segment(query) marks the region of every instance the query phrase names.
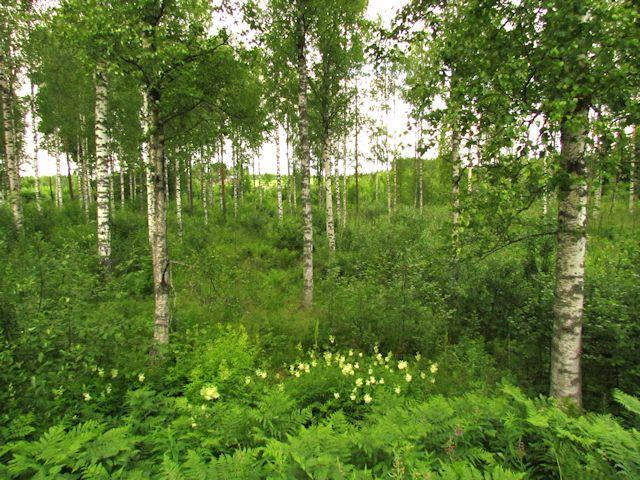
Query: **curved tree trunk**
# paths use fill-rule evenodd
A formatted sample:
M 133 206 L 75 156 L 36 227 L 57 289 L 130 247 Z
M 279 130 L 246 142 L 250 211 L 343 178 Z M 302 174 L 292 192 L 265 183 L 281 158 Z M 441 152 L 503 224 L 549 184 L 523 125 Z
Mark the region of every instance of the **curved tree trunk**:
M 587 190 L 585 153 L 588 110 L 586 103 L 581 103 L 572 118 L 564 121 L 561 127 L 561 144 L 560 166 L 564 174 L 564 180 L 559 184 L 558 197 L 558 224 L 556 262 L 556 280 L 554 304 L 554 321 L 551 360 L 551 381 L 550 392 L 552 396 L 562 400 L 570 400 L 580 406 L 582 402 L 581 358 L 582 342 L 582 326 L 584 299 L 585 260 L 587 239 L 586 234 L 586 222 Z
M 106 128 L 107 110 L 107 81 L 104 66 L 98 65 L 95 74 L 96 89 L 95 110 L 95 135 L 97 179 L 97 232 L 98 254 L 102 265 L 106 268 L 110 268 L 111 242 L 110 217 L 110 160 L 108 152 L 108 141 Z
M 298 100 L 299 122 L 300 155 L 302 175 L 301 184 L 301 197 L 303 209 L 303 221 L 304 225 L 303 236 L 303 305 L 308 308 L 313 302 L 314 285 L 313 280 L 313 227 L 310 184 L 310 169 L 309 120 L 307 107 L 308 95 L 308 78 L 306 52 L 306 26 L 301 12 L 298 21 L 298 36 L 297 53 L 299 85 Z

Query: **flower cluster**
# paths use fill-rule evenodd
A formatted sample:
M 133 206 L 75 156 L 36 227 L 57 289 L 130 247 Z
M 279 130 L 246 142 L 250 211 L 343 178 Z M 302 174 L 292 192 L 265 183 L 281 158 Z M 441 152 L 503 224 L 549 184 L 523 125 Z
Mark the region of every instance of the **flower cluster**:
M 217 387 L 213 385 L 209 385 L 204 387 L 200 390 L 200 394 L 204 399 L 208 401 L 217 400 L 220 396 L 219 392 Z
M 421 354 L 417 353 L 413 359 L 402 359 L 395 361 L 392 351 L 384 355 L 379 350 L 379 346 L 375 344 L 373 356 L 351 349 L 344 352 L 332 350 L 336 338 L 330 337 L 330 345 L 324 352 L 311 351 L 307 352 L 307 358 L 287 366 L 289 373 L 294 380 L 299 378 L 304 374 L 309 374 L 314 368 L 318 366 L 325 370 L 337 369 L 339 380 L 331 393 L 336 401 L 346 397 L 353 402 L 361 402 L 368 405 L 375 401 L 375 397 L 384 391 L 398 395 L 406 393 L 412 388 L 421 388 L 416 383 L 415 378 L 431 383 L 435 383 L 435 375 L 439 369 L 436 363 L 428 364 L 426 370 Z

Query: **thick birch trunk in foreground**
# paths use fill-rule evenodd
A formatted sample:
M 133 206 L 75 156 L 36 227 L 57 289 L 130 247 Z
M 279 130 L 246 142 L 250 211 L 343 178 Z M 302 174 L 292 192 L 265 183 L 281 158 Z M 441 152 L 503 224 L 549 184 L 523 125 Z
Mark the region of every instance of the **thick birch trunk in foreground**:
M 561 127 L 561 145 L 560 165 L 564 175 L 558 191 L 558 224 L 556 262 L 556 280 L 554 304 L 554 321 L 551 360 L 551 373 L 550 392 L 553 397 L 574 402 L 580 407 L 582 400 L 581 359 L 582 343 L 582 328 L 584 297 L 585 260 L 587 239 L 586 234 L 586 221 L 587 191 L 585 153 L 588 110 L 585 105 L 579 106 L 572 119 L 564 121 Z
M 303 237 L 303 305 L 308 308 L 313 302 L 313 228 L 310 183 L 310 168 L 309 121 L 307 105 L 308 78 L 306 52 L 306 27 L 301 15 L 298 19 L 298 38 L 297 53 L 299 85 L 298 100 L 299 122 L 300 156 L 302 174 L 301 183 L 301 197 L 303 209 L 303 222 L 304 226 Z
M 148 98 L 146 92 L 143 92 L 143 103 L 141 115 L 141 126 L 144 138 L 145 139 L 141 147 L 142 162 L 144 167 L 147 207 L 147 218 L 148 234 L 150 246 L 152 246 L 154 237 L 155 205 L 153 173 L 153 166 L 150 154 L 150 136 L 149 113 Z
M 0 91 L 2 98 L 3 126 L 4 134 L 4 147 L 6 170 L 8 180 L 9 192 L 9 200 L 13 216 L 14 223 L 17 230 L 21 231 L 24 223 L 20 193 L 20 161 L 16 147 L 17 142 L 15 137 L 16 133 L 12 122 L 14 93 L 6 57 L 0 52 Z
M 170 303 L 169 299 L 170 283 L 170 268 L 167 238 L 167 205 L 166 162 L 164 148 L 164 128 L 161 122 L 160 113 L 160 91 L 152 87 L 147 92 L 147 103 L 149 111 L 149 125 L 150 129 L 149 144 L 149 155 L 152 168 L 152 176 L 154 209 L 153 232 L 151 245 L 153 268 L 155 306 L 154 315 L 154 341 L 161 346 L 169 342 L 170 312 Z
M 326 224 L 327 237 L 330 253 L 335 252 L 336 247 L 334 222 L 333 199 L 333 191 L 331 171 L 330 142 L 329 133 L 325 131 L 322 153 L 323 159 L 325 191 Z
M 275 134 L 276 152 L 276 170 L 277 192 L 277 206 L 279 224 L 283 222 L 283 202 L 282 181 L 280 167 L 280 141 L 279 128 L 277 125 Z
M 41 199 L 41 191 L 39 171 L 39 160 L 38 156 L 39 152 L 39 140 L 37 128 L 35 98 L 34 85 L 31 83 L 31 94 L 32 98 L 31 105 L 32 129 L 34 154 L 33 161 L 34 183 L 36 206 L 38 212 L 42 212 Z
M 110 267 L 111 242 L 110 221 L 110 160 L 108 152 L 108 141 L 106 128 L 107 112 L 107 86 L 106 75 L 102 66 L 98 66 L 95 75 L 96 88 L 95 111 L 95 134 L 97 178 L 96 182 L 97 194 L 97 234 L 98 252 L 101 264 L 105 267 Z

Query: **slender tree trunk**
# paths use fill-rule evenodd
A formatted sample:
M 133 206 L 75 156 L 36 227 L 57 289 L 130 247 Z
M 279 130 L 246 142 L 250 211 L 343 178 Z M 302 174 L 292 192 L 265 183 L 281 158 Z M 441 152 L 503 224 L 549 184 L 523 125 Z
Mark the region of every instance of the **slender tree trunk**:
M 392 197 L 391 182 L 391 178 L 390 174 L 391 166 L 390 160 L 391 159 L 387 158 L 386 165 L 386 187 L 387 199 L 388 215 L 391 216 L 392 210 Z
M 460 147 L 461 137 L 457 125 L 453 127 L 451 134 L 451 148 L 452 178 L 452 188 L 451 192 L 453 212 L 452 215 L 452 241 L 455 258 L 457 257 L 459 248 L 459 236 L 460 218 L 461 214 L 460 209 L 460 184 L 461 176 L 460 153 Z
M 226 174 L 226 165 L 224 161 L 224 139 L 220 139 L 219 163 L 219 167 L 220 183 L 221 187 L 220 192 L 220 196 L 223 218 L 223 222 L 227 222 L 227 215 L 226 192 L 226 184 L 225 180 Z
M 20 162 L 16 139 L 16 132 L 13 126 L 13 117 L 14 111 L 13 107 L 14 95 L 14 90 L 9 69 L 8 60 L 4 52 L 0 52 L 0 94 L 2 98 L 3 125 L 4 135 L 4 152 L 9 190 L 8 195 L 16 230 L 22 231 L 24 222 L 20 192 Z
M 128 197 L 130 201 L 135 201 L 136 197 L 136 172 L 131 166 L 127 166 L 127 171 L 126 175 L 128 178 L 129 197 Z M 126 195 L 125 198 L 126 200 Z
M 343 172 L 342 181 L 343 185 L 342 192 L 343 190 L 342 210 L 342 224 L 343 228 L 346 228 L 348 213 L 348 182 L 347 167 L 348 163 L 347 142 L 347 138 L 346 133 L 343 140 Z
M 588 108 L 585 102 L 580 102 L 572 119 L 564 120 L 561 127 L 561 144 L 560 165 L 565 176 L 559 186 L 558 199 L 558 224 L 556 262 L 556 281 L 554 305 L 554 322 L 551 358 L 551 383 L 550 392 L 553 397 L 563 400 L 571 400 L 581 407 L 582 399 L 581 359 L 582 343 L 582 326 L 584 299 L 585 260 L 587 239 L 586 234 L 586 218 L 587 192 L 585 155 Z
M 166 169 L 167 169 L 164 146 L 164 128 L 160 118 L 160 109 L 161 91 L 155 87 L 150 87 L 147 91 L 150 129 L 149 154 L 153 170 L 154 223 L 153 230 L 152 253 L 154 280 L 155 309 L 154 314 L 154 340 L 159 346 L 169 343 L 170 311 L 169 293 L 170 289 L 170 266 L 167 237 L 167 178 Z
M 119 168 L 120 198 L 120 204 L 121 208 L 124 208 L 125 202 L 125 175 L 124 166 L 121 160 L 119 160 Z
M 330 135 L 327 129 L 325 129 L 322 152 L 324 172 L 325 194 L 326 222 L 327 239 L 328 241 L 330 254 L 334 253 L 336 248 L 334 220 L 333 201 L 333 191 L 331 171 L 330 140 Z
M 37 127 L 34 85 L 32 82 L 31 87 L 31 95 L 32 99 L 31 104 L 32 128 L 33 141 L 34 155 L 33 160 L 34 182 L 36 206 L 38 212 L 42 212 L 41 197 L 41 191 L 39 169 L 39 160 L 38 156 L 39 152 L 39 139 Z
M 111 259 L 110 198 L 109 179 L 110 163 L 106 125 L 107 115 L 107 83 L 104 65 L 98 65 L 95 74 L 96 89 L 95 110 L 95 133 L 97 180 L 97 234 L 98 252 L 101 264 L 106 268 L 110 268 Z
M 209 221 L 209 211 L 207 189 L 207 181 L 206 179 L 208 174 L 207 165 L 205 161 L 204 155 L 201 155 L 201 174 L 200 178 L 201 182 L 201 199 L 203 208 L 205 225 L 208 225 Z
M 638 133 L 635 125 L 633 125 L 633 129 L 630 137 L 631 141 L 629 184 L 629 212 L 634 215 L 637 201 L 637 187 L 636 189 L 637 174 L 636 170 L 637 164 L 637 160 L 640 155 L 640 143 L 638 139 Z
M 276 146 L 276 169 L 277 191 L 277 199 L 278 219 L 280 224 L 282 224 L 283 220 L 284 213 L 283 208 L 283 201 L 282 182 L 280 168 L 280 143 L 279 126 L 276 126 L 275 140 Z
M 56 206 L 59 208 L 61 208 L 63 204 L 62 188 L 61 173 L 61 157 L 60 159 L 61 153 L 59 147 L 56 152 L 55 158 L 56 162 L 55 190 Z
M 292 210 L 293 204 L 292 194 L 293 190 L 292 185 L 292 175 L 291 162 L 289 152 L 289 138 L 288 125 L 285 130 L 286 141 L 286 152 L 287 174 L 287 182 L 288 192 L 287 190 L 289 207 L 290 211 Z
M 359 109 L 358 86 L 356 82 L 355 99 L 355 132 L 354 153 L 355 169 L 354 173 L 355 187 L 355 194 L 356 216 L 359 214 L 359 206 L 360 202 L 359 195 L 359 132 L 360 128 L 359 121 Z M 344 172 L 345 178 L 345 184 L 347 172 L 346 169 L 346 145 L 345 147 L 345 168 Z M 345 208 L 346 206 L 346 199 L 345 201 Z
M 89 197 L 88 180 L 88 166 L 87 164 L 86 153 L 83 149 L 82 142 L 78 138 L 78 153 L 80 169 L 80 179 L 83 211 L 84 215 L 85 223 L 89 221 L 89 207 L 90 201 Z
M 300 155 L 302 174 L 302 196 L 304 230 L 303 237 L 303 305 L 308 308 L 313 302 L 314 285 L 313 280 L 313 227 L 310 184 L 310 151 L 308 131 L 309 127 L 309 120 L 307 106 L 308 77 L 306 53 L 306 29 L 305 20 L 301 11 L 298 20 L 298 36 L 297 53 L 299 84 L 298 106 L 299 114 Z
M 143 92 L 143 104 L 141 116 L 141 125 L 144 137 L 144 141 L 141 147 L 142 162 L 144 167 L 147 207 L 147 220 L 149 243 L 151 248 L 153 248 L 154 234 L 155 210 L 154 177 L 154 170 L 153 159 L 150 152 L 151 146 L 151 127 L 149 123 L 150 113 L 148 102 L 148 96 L 146 92 Z
M 238 211 L 238 207 L 240 183 L 241 179 L 240 180 L 238 147 L 234 140 L 232 143 L 232 162 L 234 174 L 233 189 L 233 205 L 234 219 L 237 219 Z
M 64 142 L 65 148 L 65 158 L 67 166 L 67 178 L 70 197 L 71 201 L 74 201 L 75 199 L 72 170 L 71 167 L 71 162 L 70 157 L 68 140 L 65 136 Z
M 187 185 L 188 192 L 189 212 L 190 216 L 193 212 L 193 190 L 192 167 L 192 157 L 190 153 L 187 158 L 187 174 L 188 178 Z
M 181 179 L 181 169 L 180 160 L 176 154 L 175 163 L 175 189 L 176 209 L 176 213 L 178 225 L 178 230 L 179 238 L 182 239 L 183 237 L 183 230 L 182 207 L 182 202 Z
M 343 226 L 342 220 L 343 216 L 342 200 L 341 181 L 339 170 L 339 162 L 340 158 L 339 153 L 339 146 L 336 146 L 334 153 L 334 169 L 333 180 L 335 187 L 336 209 L 336 213 L 337 217 L 336 224 L 342 226 Z

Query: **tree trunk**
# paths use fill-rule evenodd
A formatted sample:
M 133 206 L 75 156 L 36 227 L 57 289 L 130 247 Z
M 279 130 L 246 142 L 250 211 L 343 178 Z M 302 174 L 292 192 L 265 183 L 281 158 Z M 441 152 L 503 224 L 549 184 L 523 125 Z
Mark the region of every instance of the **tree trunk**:
M 16 148 L 16 132 L 13 126 L 13 110 L 14 92 L 7 60 L 3 52 L 0 52 L 1 57 L 0 60 L 0 93 L 2 97 L 3 126 L 4 134 L 4 149 L 9 191 L 9 200 L 13 216 L 15 226 L 18 231 L 22 231 L 24 222 L 20 192 L 20 161 L 18 152 Z
M 178 225 L 178 230 L 179 238 L 182 239 L 183 237 L 183 231 L 182 208 L 182 201 L 181 194 L 182 196 L 181 185 L 181 169 L 180 160 L 176 154 L 175 165 L 175 189 L 176 209 L 176 213 Z
M 67 176 L 69 192 L 71 201 L 75 200 L 72 170 L 71 167 L 71 163 L 69 151 L 69 143 L 67 138 L 65 137 L 64 141 L 65 153 L 65 158 L 67 166 Z
M 239 177 L 238 156 L 238 148 L 235 142 L 232 142 L 232 163 L 234 172 L 233 191 L 233 205 L 234 219 L 237 219 L 238 209 L 239 183 L 240 179 Z
M 80 169 L 80 184 L 82 199 L 82 204 L 85 222 L 88 222 L 89 218 L 89 207 L 90 199 L 89 201 L 88 178 L 88 168 L 86 156 L 86 151 L 85 153 L 82 146 L 82 142 L 78 138 L 78 157 Z
M 143 92 L 143 105 L 141 115 L 141 125 L 143 133 L 144 141 L 141 147 L 142 162 L 144 166 L 147 207 L 147 218 L 148 234 L 150 247 L 153 247 L 155 214 L 155 202 L 153 173 L 154 171 L 153 161 L 150 150 L 151 147 L 150 142 L 151 127 L 149 124 L 150 113 L 149 109 L 147 92 Z
M 303 208 L 303 221 L 304 225 L 303 242 L 303 305 L 308 308 L 313 302 L 313 226 L 310 187 L 310 151 L 308 131 L 309 127 L 309 120 L 307 108 L 307 100 L 308 80 L 306 52 L 306 25 L 302 12 L 299 13 L 298 24 L 297 53 L 299 84 L 298 101 L 299 121 L 300 155 L 302 174 L 302 182 L 301 193 Z
M 31 87 L 31 93 L 32 99 L 31 104 L 32 126 L 33 144 L 34 152 L 33 163 L 35 196 L 37 212 L 42 212 L 41 197 L 41 191 L 39 171 L 39 160 L 38 156 L 39 152 L 39 140 L 37 128 L 35 98 L 34 85 L 32 82 Z
M 343 172 L 342 181 L 343 185 L 342 192 L 343 190 L 342 210 L 342 224 L 343 228 L 346 228 L 348 212 L 348 182 L 347 167 L 348 163 L 347 146 L 347 139 L 345 134 L 343 146 Z
M 636 126 L 633 124 L 633 129 L 630 137 L 631 143 L 629 182 L 629 212 L 634 215 L 637 201 L 637 191 L 636 187 L 637 175 L 636 169 L 638 156 L 640 156 L 640 148 Z
M 149 145 L 149 156 L 153 171 L 153 193 L 154 209 L 153 236 L 151 245 L 153 266 L 155 304 L 154 319 L 154 340 L 159 346 L 169 343 L 170 311 L 169 295 L 170 283 L 170 267 L 167 238 L 167 188 L 166 161 L 164 147 L 164 128 L 160 118 L 160 107 L 161 91 L 155 87 L 149 87 L 146 93 L 148 100 L 150 134 Z
M 56 164 L 55 187 L 55 193 L 56 205 L 58 208 L 62 207 L 63 203 L 62 189 L 61 176 L 61 159 L 60 157 L 61 153 L 59 147 L 56 152 L 55 161 L 56 159 Z
M 359 108 L 358 87 L 356 82 L 355 101 L 355 136 L 354 151 L 355 169 L 354 173 L 355 185 L 355 194 L 356 216 L 359 212 L 359 127 Z M 346 179 L 346 154 L 345 157 L 345 170 L 344 174 Z
M 343 226 L 342 220 L 343 216 L 342 200 L 342 196 L 341 181 L 339 170 L 339 147 L 336 147 L 334 151 L 335 152 L 334 157 L 335 158 L 333 179 L 335 187 L 336 209 L 336 213 L 337 219 L 335 224 Z
M 205 161 L 204 155 L 201 154 L 201 174 L 200 178 L 201 194 L 201 199 L 203 208 L 204 216 L 204 221 L 205 225 L 208 225 L 209 219 L 209 211 L 207 189 L 207 182 L 206 178 L 208 173 L 207 169 L 207 165 Z
M 121 160 L 119 162 L 119 172 L 120 194 L 120 204 L 121 208 L 124 208 L 125 200 L 125 175 L 124 166 Z
M 98 65 L 95 74 L 96 89 L 95 110 L 95 133 L 96 155 L 97 181 L 97 235 L 98 253 L 102 266 L 110 269 L 111 241 L 110 218 L 110 195 L 109 188 L 110 174 L 110 163 L 106 125 L 107 115 L 107 80 L 103 65 Z
M 459 246 L 460 209 L 460 183 L 461 177 L 460 154 L 460 146 L 461 138 L 457 125 L 454 125 L 451 134 L 451 148 L 452 178 L 452 188 L 451 192 L 452 202 L 452 241 L 454 253 L 454 257 L 458 256 L 460 244 Z
M 189 212 L 190 216 L 193 212 L 193 190 L 192 167 L 192 157 L 190 153 L 187 158 L 187 174 L 188 178 L 187 185 L 188 192 Z
M 275 140 L 276 146 L 276 169 L 277 191 L 277 198 L 278 220 L 282 225 L 284 212 L 283 211 L 283 201 L 282 182 L 280 168 L 280 143 L 279 126 L 276 126 Z
M 327 239 L 328 241 L 330 254 L 334 254 L 336 247 L 334 222 L 333 199 L 333 191 L 331 171 L 330 140 L 330 135 L 326 128 L 325 131 L 322 152 L 324 172 L 325 194 L 326 222 Z
M 219 167 L 220 183 L 221 187 L 220 192 L 220 198 L 222 210 L 223 218 L 223 222 L 227 222 L 227 215 L 226 192 L 226 165 L 224 161 L 224 140 L 222 139 L 220 140 L 219 161 Z
M 572 401 L 581 407 L 582 399 L 581 361 L 584 294 L 585 261 L 587 240 L 586 233 L 586 216 L 587 194 L 585 152 L 588 117 L 588 108 L 585 102 L 580 102 L 573 118 L 564 120 L 561 126 L 561 143 L 560 166 L 564 174 L 558 190 L 558 224 L 556 262 L 556 280 L 554 304 L 554 321 L 551 360 L 551 379 L 550 394 L 555 398 Z

